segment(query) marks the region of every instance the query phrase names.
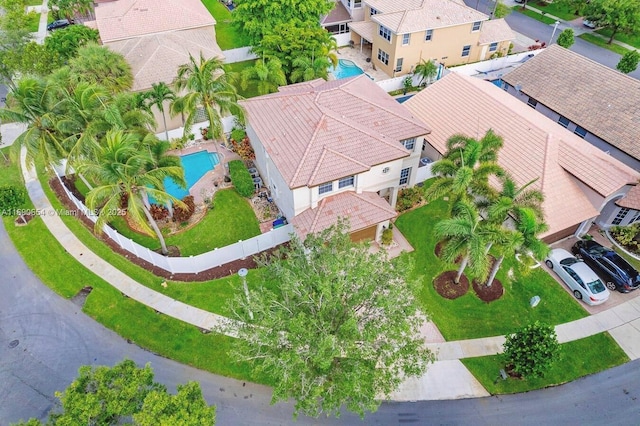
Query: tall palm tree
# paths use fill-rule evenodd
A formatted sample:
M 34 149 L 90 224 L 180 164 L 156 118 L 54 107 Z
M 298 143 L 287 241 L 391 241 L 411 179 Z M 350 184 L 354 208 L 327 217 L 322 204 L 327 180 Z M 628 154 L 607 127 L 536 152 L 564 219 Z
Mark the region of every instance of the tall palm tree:
M 175 89 L 178 93 L 186 91 L 185 95 L 177 98 L 171 105 L 171 112 L 174 114 L 183 112 L 187 115 L 184 127 L 185 137 L 189 134 L 196 118 L 199 108 L 203 108 L 209 122 L 209 128 L 214 138 L 219 138 L 223 136 L 222 116 L 229 113 L 235 115 L 240 122 L 244 123 L 244 111 L 238 103 L 239 98 L 236 89 L 229 81 L 228 75 L 224 73 L 224 64 L 221 59 L 216 57 L 206 60 L 201 52 L 199 62 L 190 54 L 189 63 L 180 66 L 174 84 Z
M 89 209 L 99 209 L 98 219 L 95 225 L 96 232 L 101 232 L 103 226 L 119 214 L 122 200 L 127 199 L 126 211 L 132 221 L 147 234 L 156 236 L 160 242 L 163 255 L 169 254 L 162 234 L 151 214 L 148 198 L 152 197 L 161 203 L 171 202 L 182 207 L 186 207 L 182 202 L 164 191 L 164 178 L 169 177 L 184 186 L 184 172 L 181 166 L 171 165 L 149 167 L 154 162 L 147 148 L 155 143 L 155 137 L 149 133 L 144 140 L 134 133 L 126 133 L 121 130 L 112 130 L 107 133 L 100 147 L 96 161 L 85 163 L 79 166 L 80 171 L 92 177 L 97 184 L 87 195 L 86 202 Z
M 325 56 L 320 56 L 313 58 L 305 56 L 300 56 L 292 60 L 293 69 L 290 76 L 291 83 L 294 83 L 308 81 L 320 78 L 327 80 L 328 76 L 328 70 L 331 63 L 329 59 Z
M 242 89 L 245 90 L 252 84 L 256 84 L 258 93 L 261 95 L 272 93 L 277 91 L 279 87 L 287 84 L 286 77 L 279 59 L 273 58 L 266 60 L 263 57 L 262 60 L 258 60 L 253 67 L 247 68 L 243 70 L 240 76 L 240 84 Z
M 438 68 L 433 61 L 429 60 L 422 60 L 415 68 L 414 73 L 420 77 L 420 85 L 432 80 L 436 76 L 438 72 Z
M 519 210 L 525 208 L 531 209 L 539 218 L 543 218 L 542 204 L 544 197 L 540 191 L 531 187 L 539 178 L 534 179 L 522 186 L 518 187 L 511 175 L 505 172 L 501 179 L 502 188 L 493 199 L 484 201 L 480 203 L 481 207 L 486 207 L 489 218 L 497 222 L 501 223 L 508 219 L 509 216 L 513 217 L 517 216 Z
M 131 67 L 122 55 L 103 46 L 98 45 L 94 43 L 90 43 L 78 49 L 76 57 L 69 60 L 69 76 L 73 81 L 78 82 L 83 81 L 102 85 L 111 93 L 117 93 L 130 90 L 132 88 L 134 79 Z
M 434 231 L 436 236 L 446 240 L 442 253 L 442 259 L 449 263 L 454 263 L 457 257 L 463 256 L 454 282 L 457 284 L 468 265 L 475 276 L 486 277 L 489 264 L 485 251 L 485 247 L 487 243 L 487 233 L 484 227 L 484 223 L 474 204 L 468 200 L 462 199 L 454 205 L 452 217 L 441 221 L 435 224 Z
M 164 104 L 167 101 L 174 101 L 176 98 L 175 94 L 167 84 L 163 82 L 158 83 L 152 83 L 152 89 L 147 92 L 148 98 L 147 96 L 148 106 L 156 106 L 162 115 L 165 132 L 165 136 L 167 141 L 169 141 L 168 129 L 167 128 Z
M 489 185 L 489 176 L 501 176 L 504 172 L 497 162 L 498 150 L 503 146 L 502 138 L 489 130 L 482 139 L 478 140 L 460 134 L 452 136 L 447 142 L 447 151 L 443 158 L 434 164 L 431 170 L 437 176 L 434 182 L 425 192 L 426 201 L 432 201 L 448 195 L 454 202 L 462 198 L 489 197 L 496 192 Z
M 44 160 L 47 164 L 57 162 L 67 154 L 56 129 L 57 121 L 57 100 L 52 97 L 52 87 L 45 80 L 29 77 L 25 77 L 20 80 L 8 95 L 8 108 L 0 108 L 0 119 L 25 124 L 28 128 L 13 142 L 12 155 L 17 158 L 22 147 L 27 149 L 27 163 L 32 164 L 34 159 L 39 158 Z

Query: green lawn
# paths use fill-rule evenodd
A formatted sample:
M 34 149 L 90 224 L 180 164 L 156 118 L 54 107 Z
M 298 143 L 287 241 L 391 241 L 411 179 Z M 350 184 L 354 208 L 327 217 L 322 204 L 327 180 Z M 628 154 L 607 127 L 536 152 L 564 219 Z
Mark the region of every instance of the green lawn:
M 617 33 L 614 39 L 619 41 L 630 45 L 640 50 L 640 31 L 637 32 L 632 34 Z M 609 29 L 600 29 L 596 31 L 596 32 L 607 37 L 607 42 L 613 32 Z
M 250 67 L 254 65 L 255 60 L 246 61 L 238 62 L 226 65 L 228 71 L 234 73 L 240 74 L 243 70 Z M 239 84 L 237 86 L 238 94 L 245 98 L 250 98 L 255 97 L 260 95 L 257 90 L 257 88 L 255 85 L 251 85 L 245 90 L 242 89 Z
M 245 35 L 234 28 L 231 23 L 231 12 L 218 0 L 202 0 L 202 2 L 216 20 L 216 25 L 215 27 L 217 43 L 222 50 L 226 50 L 241 47 L 249 46 L 249 41 Z
M 25 7 L 28 6 L 33 6 L 42 5 L 43 1 L 41 0 L 23 0 Z
M 203 219 L 195 226 L 185 231 L 165 237 L 166 245 L 179 247 L 182 256 L 188 256 L 200 254 L 244 240 L 249 239 L 260 234 L 259 224 L 254 212 L 247 199 L 243 198 L 233 189 L 216 191 L 214 202 L 214 208 L 208 211 Z M 115 229 L 124 236 L 133 240 L 139 244 L 157 251 L 160 247 L 160 243 L 156 238 L 138 233 L 130 229 L 123 217 L 118 217 L 112 223 Z
M 39 29 L 40 14 L 38 13 L 32 12 L 28 14 L 27 15 L 27 27 L 30 33 L 31 32 L 37 32 Z
M 566 21 L 570 21 L 580 17 L 574 13 L 575 9 L 568 6 L 554 3 L 549 3 L 545 1 L 540 1 L 538 2 L 531 2 L 529 5 L 544 12 L 544 13 L 552 15 Z
M 524 380 L 519 380 L 510 378 L 506 380 L 496 380 L 499 376 L 499 370 L 505 367 L 500 355 L 484 357 L 462 359 L 461 361 L 491 394 L 504 394 L 524 392 L 564 383 L 620 365 L 630 360 L 608 333 L 602 333 L 590 337 L 567 343 L 561 345 L 562 351 L 561 357 L 552 367 L 544 378 L 536 378 Z
M 507 278 L 507 271 L 515 265 L 516 259 L 505 259 L 497 277 L 505 286 L 505 293 L 500 299 L 489 304 L 482 302 L 475 294 L 471 287 L 466 295 L 454 300 L 449 300 L 438 295 L 432 284 L 432 280 L 443 271 L 457 269 L 455 265 L 446 265 L 435 256 L 434 249 L 437 242 L 432 232 L 432 225 L 447 214 L 448 204 L 441 200 L 401 215 L 395 224 L 416 250 L 410 254 L 415 259 L 416 269 L 414 273 L 422 276 L 423 286 L 419 298 L 424 309 L 431 317 L 447 340 L 467 339 L 507 334 L 522 326 L 538 319 L 544 322 L 554 325 L 578 319 L 588 315 L 579 305 L 556 281 L 540 268 L 534 269 L 529 275 L 521 277 L 516 273 L 513 281 Z M 529 301 L 534 295 L 540 295 L 541 301 L 535 309 L 530 308 Z
M 607 44 L 607 40 L 589 33 L 585 33 L 578 36 L 580 38 L 598 46 L 605 48 L 621 55 L 624 55 L 629 50 L 621 46 L 614 44 Z
M 528 9 L 522 10 L 521 6 L 515 6 L 512 8 L 514 12 L 520 13 L 547 24 L 553 25 L 556 21 L 553 19 Z

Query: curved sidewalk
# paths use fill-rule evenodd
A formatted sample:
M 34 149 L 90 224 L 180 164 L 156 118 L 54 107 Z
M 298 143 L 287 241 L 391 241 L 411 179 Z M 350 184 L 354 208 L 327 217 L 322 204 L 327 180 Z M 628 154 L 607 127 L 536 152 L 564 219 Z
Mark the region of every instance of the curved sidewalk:
M 206 330 L 217 330 L 223 325 L 229 324 L 230 319 L 183 303 L 153 290 L 137 282 L 95 254 L 76 237 L 56 214 L 40 183 L 33 168 L 27 168 L 25 162 L 26 151 L 22 149 L 21 162 L 24 179 L 30 197 L 36 209 L 43 211 L 42 219 L 49 230 L 67 251 L 72 256 L 81 264 L 127 296 L 154 309 L 159 312 Z M 490 395 L 459 360 L 463 358 L 493 355 L 503 352 L 504 335 L 485 338 L 426 344 L 436 354 L 437 360 L 423 377 L 407 379 L 391 397 L 397 401 L 408 401 L 464 398 Z M 640 298 L 635 298 L 610 309 L 575 321 L 555 326 L 560 343 L 571 341 L 608 331 L 632 361 L 640 357 Z

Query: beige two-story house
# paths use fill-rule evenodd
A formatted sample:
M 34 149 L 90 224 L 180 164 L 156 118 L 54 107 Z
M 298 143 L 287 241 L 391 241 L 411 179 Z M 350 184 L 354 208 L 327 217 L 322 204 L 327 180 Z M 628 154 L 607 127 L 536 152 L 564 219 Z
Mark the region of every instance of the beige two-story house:
M 247 132 L 256 155 L 255 164 L 277 205 L 302 238 L 308 234 L 318 232 L 332 225 L 341 217 L 349 220 L 352 240 L 378 240 L 384 227 L 397 215 L 394 208 L 400 188 L 414 185 L 424 137 L 429 131 L 426 125 L 366 76 L 362 76 L 332 81 L 317 80 L 281 87 L 280 92 L 241 101 L 247 112 Z
M 431 60 L 449 66 L 479 61 L 507 54 L 511 40 L 516 37 L 504 19 L 489 20 L 489 16 L 467 6 L 460 0 L 399 0 L 391 2 L 384 0 L 363 0 L 362 5 L 363 21 L 349 23 L 354 48 L 371 49 L 371 61 L 376 68 L 382 70 L 390 76 L 399 76 L 413 72 L 416 65 L 424 60 Z

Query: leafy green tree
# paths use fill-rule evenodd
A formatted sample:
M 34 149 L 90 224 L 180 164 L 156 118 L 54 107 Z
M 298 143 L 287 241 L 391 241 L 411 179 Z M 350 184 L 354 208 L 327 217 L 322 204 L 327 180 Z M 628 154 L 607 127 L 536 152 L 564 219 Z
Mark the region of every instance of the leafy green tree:
M 554 3 L 565 6 L 569 8 L 574 10 L 575 15 L 582 16 L 583 13 L 590 0 L 555 0 Z M 524 10 L 524 3 L 523 8 Z
M 263 58 L 255 62 L 254 66 L 244 69 L 240 76 L 240 85 L 243 90 L 247 90 L 250 85 L 255 85 L 259 94 L 264 95 L 278 91 L 278 87 L 286 85 L 287 81 L 280 60 L 276 58 L 266 60 Z
M 99 37 L 98 31 L 84 25 L 72 25 L 65 28 L 52 32 L 49 36 L 45 38 L 44 45 L 48 54 L 55 54 L 63 63 L 72 58 L 76 57 L 79 49 L 91 43 L 98 43 Z
M 209 130 L 214 138 L 219 138 L 223 136 L 222 117 L 226 114 L 234 114 L 240 122 L 244 122 L 244 111 L 238 103 L 239 98 L 235 87 L 230 83 L 228 75 L 224 73 L 224 63 L 218 58 L 205 59 L 202 53 L 198 61 L 190 55 L 189 63 L 180 66 L 174 84 L 176 91 L 180 92 L 187 91 L 185 95 L 178 98 L 171 104 L 171 113 L 187 113 L 184 128 L 185 137 L 190 133 L 200 107 L 204 109 L 205 114 L 209 121 Z
M 173 102 L 176 98 L 175 94 L 167 84 L 163 82 L 158 83 L 152 83 L 152 89 L 147 92 L 147 96 L 146 98 L 149 106 L 156 106 L 162 115 L 165 132 L 165 136 L 167 141 L 169 140 L 164 104 L 169 101 Z
M 184 171 L 181 166 L 169 165 L 150 167 L 153 161 L 148 148 L 158 140 L 150 133 L 142 140 L 137 133 L 128 133 L 119 130 L 108 132 L 101 143 L 95 160 L 80 164 L 77 168 L 79 173 L 84 173 L 98 184 L 87 193 L 86 204 L 90 209 L 99 211 L 95 226 L 96 232 L 101 232 L 104 225 L 122 214 L 122 202 L 126 200 L 126 215 L 144 232 L 159 239 L 163 255 L 169 254 L 163 235 L 150 212 L 149 196 L 153 198 L 163 205 L 171 201 L 175 206 L 186 207 L 184 203 L 164 191 L 164 180 L 167 176 L 184 187 Z
M 640 3 L 636 0 L 590 0 L 584 10 L 585 18 L 592 22 L 598 26 L 612 31 L 607 44 L 611 44 L 614 39 L 615 35 L 619 32 L 630 34 L 640 28 Z
M 17 210 L 24 206 L 26 199 L 26 195 L 24 189 L 11 185 L 0 186 L 0 213 L 3 215 L 8 215 L 12 216 L 15 215 Z
M 233 23 L 239 31 L 247 35 L 251 46 L 257 46 L 266 34 L 270 34 L 281 23 L 291 23 L 293 27 L 301 27 L 309 25 L 319 26 L 319 17 L 327 14 L 335 7 L 335 3 L 324 0 L 281 0 L 275 1 L 253 0 L 236 0 L 232 18 Z
M 560 357 L 561 349 L 554 328 L 537 321 L 522 328 L 515 333 L 507 336 L 504 346 L 503 358 L 509 369 L 522 377 L 526 379 L 530 378 L 543 377 L 550 367 Z
M 15 64 L 16 71 L 24 75 L 35 75 L 44 77 L 56 69 L 63 65 L 63 61 L 56 52 L 47 50 L 45 46 L 34 41 L 32 41 L 24 46 L 19 62 Z
M 134 424 L 141 426 L 171 426 L 175 425 L 186 426 L 192 426 L 215 425 L 215 406 L 208 406 L 202 395 L 199 384 L 195 382 L 189 382 L 188 384 L 176 386 L 178 391 L 176 395 L 172 395 L 164 391 L 153 390 L 146 395 L 141 410 L 133 415 Z
M 496 3 L 495 11 L 493 15 L 493 19 L 498 19 L 503 18 L 510 14 L 512 11 L 511 7 L 510 7 L 506 5 L 502 2 L 503 1 L 497 0 L 497 5 Z
M 11 88 L 15 87 L 13 79 L 16 71 L 19 70 L 26 45 L 28 44 L 32 37 L 28 29 L 28 17 L 25 12 L 25 8 L 23 0 L 0 0 L 0 29 L 0 78 L 1 82 Z
M 50 0 L 49 5 L 58 15 L 70 20 L 74 18 L 74 16 L 81 14 L 86 14 L 92 11 L 94 2 L 93 0 Z
M 462 199 L 454 205 L 452 217 L 441 221 L 435 224 L 434 229 L 435 235 L 445 241 L 441 255 L 443 260 L 448 263 L 454 263 L 460 255 L 462 259 L 454 281 L 457 285 L 468 265 L 474 275 L 482 278 L 486 277 L 489 267 L 489 261 L 486 254 L 486 249 L 489 235 L 484 227 L 485 223 L 472 202 L 466 199 Z
M 574 36 L 574 32 L 572 28 L 567 28 L 560 33 L 557 39 L 557 44 L 567 49 L 573 45 L 575 41 Z
M 122 55 L 103 46 L 90 43 L 78 49 L 75 57 L 69 60 L 69 74 L 72 82 L 79 82 L 83 81 L 89 83 L 99 84 L 103 86 L 111 93 L 115 93 L 130 90 L 133 84 L 133 75 L 130 66 Z
M 425 85 L 429 83 L 437 75 L 438 71 L 438 67 L 434 61 L 428 60 L 423 60 L 415 67 L 414 74 L 420 77 L 420 85 Z
M 272 402 L 295 400 L 295 412 L 317 417 L 321 413 L 339 415 L 342 406 L 363 416 L 365 411 L 378 409 L 380 399 L 392 393 L 406 377 L 421 375 L 433 358 L 419 336 L 419 327 L 422 321 L 415 299 L 418 283 L 407 279 L 412 267 L 405 256 L 390 262 L 384 253 L 370 253 L 366 245 L 354 244 L 347 233 L 347 224 L 342 222 L 318 234 L 308 236 L 303 244 L 296 236 L 279 256 L 260 260 L 263 267 L 262 284 L 255 290 L 237 293 L 231 308 L 241 322 L 232 328 L 238 333 L 234 354 L 238 359 L 251 362 L 257 371 L 266 375 L 274 386 Z M 267 283 L 279 283 L 275 287 Z
M 622 57 L 616 66 L 616 69 L 626 74 L 628 74 L 636 70 L 639 62 L 640 62 L 640 53 L 636 50 L 631 51 L 627 51 Z

